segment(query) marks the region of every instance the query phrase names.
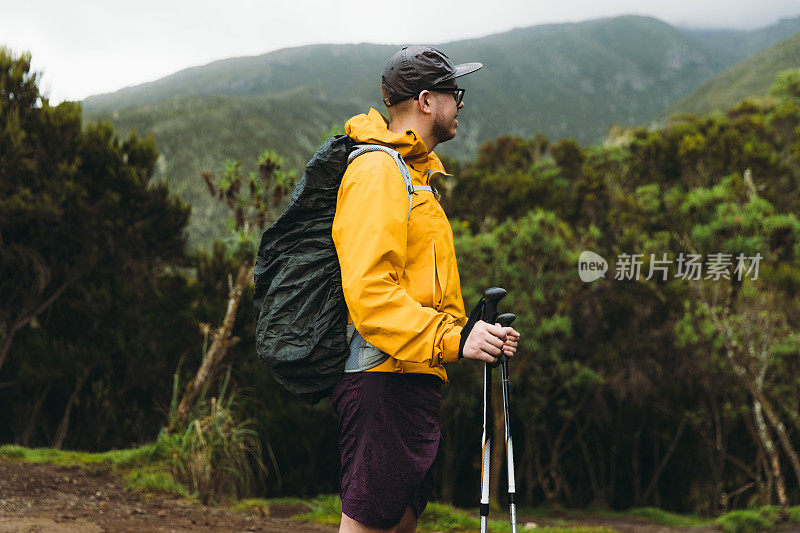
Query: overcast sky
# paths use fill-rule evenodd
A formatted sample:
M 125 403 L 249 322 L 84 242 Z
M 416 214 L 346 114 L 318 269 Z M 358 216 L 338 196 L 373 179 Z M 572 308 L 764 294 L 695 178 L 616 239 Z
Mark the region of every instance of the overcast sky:
M 290 1 L 226 0 L 138 0 L 130 3 L 111 0 L 0 0 L 0 43 L 16 52 L 31 51 L 35 70 L 45 73 L 40 87 L 56 102 L 66 99 L 74 100 L 157 79 L 185 68 L 229 57 L 257 55 L 281 48 L 316 43 L 341 43 L 432 44 L 481 36 L 544 23 L 575 21 L 626 14 L 650 15 L 679 26 L 750 29 L 770 25 L 782 18 L 800 15 L 798 0 L 617 0 L 481 0 L 379 3 L 359 0 Z

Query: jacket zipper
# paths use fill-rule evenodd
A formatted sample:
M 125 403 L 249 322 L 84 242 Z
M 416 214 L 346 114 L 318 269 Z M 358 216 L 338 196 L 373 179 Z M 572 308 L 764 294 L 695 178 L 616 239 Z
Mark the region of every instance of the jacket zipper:
M 435 240 L 432 241 L 433 247 L 433 285 L 432 300 L 434 303 L 434 308 L 439 311 L 443 298 L 443 292 L 444 288 L 440 287 L 441 296 L 437 300 L 437 286 L 440 286 L 438 274 L 438 269 L 436 253 Z

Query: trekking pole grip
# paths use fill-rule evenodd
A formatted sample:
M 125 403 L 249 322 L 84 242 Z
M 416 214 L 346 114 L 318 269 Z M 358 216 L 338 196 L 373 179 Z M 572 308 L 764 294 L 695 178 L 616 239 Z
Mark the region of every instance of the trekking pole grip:
M 498 287 L 492 287 L 485 290 L 483 294 L 485 301 L 485 305 L 482 320 L 493 325 L 496 321 L 498 312 L 497 307 L 499 301 L 506 296 L 507 292 L 505 289 Z
M 497 316 L 496 321 L 503 327 L 507 327 L 511 325 L 516 318 L 516 315 L 512 313 L 504 313 Z
M 501 327 L 507 327 L 512 324 L 516 317 L 513 313 L 503 313 L 496 317 L 495 322 L 499 323 Z M 494 369 L 495 368 L 505 361 L 506 363 L 509 359 L 504 352 L 501 351 L 500 355 L 497 357 L 497 361 L 492 365 Z

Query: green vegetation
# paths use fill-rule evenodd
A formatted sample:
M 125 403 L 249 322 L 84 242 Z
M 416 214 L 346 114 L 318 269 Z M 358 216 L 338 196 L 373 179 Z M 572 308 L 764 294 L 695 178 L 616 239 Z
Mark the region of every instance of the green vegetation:
M 654 507 L 633 508 L 623 511 L 615 511 L 597 508 L 590 506 L 585 508 L 567 509 L 545 505 L 533 508 L 529 507 L 520 508 L 517 512 L 518 516 L 534 517 L 538 519 L 546 519 L 548 523 L 562 527 L 566 527 L 583 518 L 590 517 L 598 517 L 621 520 L 633 518 L 640 519 L 644 522 L 678 528 L 704 527 L 714 523 L 714 519 L 692 515 L 675 513 Z M 552 517 L 560 515 L 561 519 Z
M 776 523 L 770 511 L 758 510 L 737 510 L 725 514 L 721 516 L 716 520 L 716 524 L 720 527 L 727 533 L 752 533 L 764 531 L 770 531 L 776 528 Z
M 30 72 L 30 56 L 14 57 L 0 46 L 0 244 L 0 375 L 3 410 L 0 414 L 0 441 L 25 445 L 76 446 L 71 438 L 80 435 L 80 448 L 94 450 L 123 447 L 129 443 L 152 439 L 159 427 L 158 421 L 146 415 L 160 398 L 168 401 L 170 377 L 197 326 L 191 320 L 192 292 L 180 269 L 187 261 L 184 232 L 190 209 L 162 183 L 152 180 L 157 156 L 152 137 L 144 139 L 134 134 L 122 140 L 107 123 L 82 124 L 80 105 L 67 102 L 54 107 L 39 94 L 36 75 Z
M 271 498 L 267 499 L 261 498 L 251 498 L 237 501 L 230 506 L 231 509 L 264 516 L 270 516 L 270 510 L 271 506 L 294 506 L 311 510 L 311 506 L 308 501 L 298 498 Z
M 208 399 L 206 389 L 190 414 L 185 428 L 180 435 L 171 435 L 162 430 L 160 440 L 168 440 L 175 445 L 172 464 L 179 471 L 180 476 L 194 491 L 201 502 L 207 504 L 227 498 L 237 499 L 255 493 L 260 476 L 267 471 L 261 457 L 261 442 L 258 432 L 252 429 L 253 421 L 249 419 L 238 423 L 236 410 L 240 410 L 235 392 L 229 390 L 230 370 L 220 385 L 219 394 Z
M 632 509 L 620 514 L 626 516 L 642 518 L 650 522 L 664 525 L 676 528 L 681 527 L 698 527 L 707 525 L 714 520 L 688 515 L 683 515 L 666 511 L 658 508 L 650 507 Z
M 126 475 L 127 481 L 125 485 L 125 489 L 132 490 L 138 490 L 149 493 L 156 492 L 161 492 L 188 496 L 189 492 L 184 485 L 176 481 L 170 473 L 156 469 L 133 469 Z
M 174 469 L 171 465 L 174 453 L 178 451 L 163 435 L 156 442 L 136 448 L 95 453 L 58 450 L 50 448 L 38 448 L 32 449 L 14 445 L 0 446 L 0 458 L 27 462 L 55 464 L 61 466 L 78 466 L 90 470 L 107 469 L 124 478 L 126 489 L 137 490 L 148 492 L 162 492 L 188 496 L 189 492 L 185 485 L 176 480 L 172 473 Z
M 13 445 L 0 446 L 0 459 L 53 464 L 64 466 L 79 466 L 90 469 L 103 465 L 111 468 L 126 480 L 125 489 L 167 493 L 194 498 L 184 485 L 176 481 L 165 466 L 168 461 L 164 454 L 171 449 L 170 439 L 163 436 L 155 443 L 132 449 L 93 453 L 67 451 L 43 448 L 31 449 Z M 783 511 L 774 505 L 755 510 L 732 511 L 721 516 L 715 520 L 673 513 L 652 507 L 633 509 L 623 512 L 591 510 L 554 510 L 550 508 L 526 508 L 518 511 L 518 515 L 535 516 L 557 526 L 537 526 L 536 531 L 551 533 L 609 533 L 614 530 L 606 527 L 570 526 L 571 522 L 587 516 L 598 516 L 621 519 L 629 517 L 642 518 L 645 522 L 679 528 L 706 526 L 713 522 L 729 533 L 742 533 L 771 530 L 785 523 L 800 523 L 800 506 Z M 291 506 L 306 507 L 309 511 L 296 513 L 291 519 L 337 525 L 341 516 L 341 502 L 338 495 L 321 495 L 310 500 L 298 498 L 248 498 L 236 500 L 226 500 L 228 508 L 269 517 L 271 506 Z M 470 511 L 431 501 L 421 517 L 418 528 L 423 531 L 456 531 L 473 530 L 479 527 L 480 520 L 475 511 Z M 510 528 L 504 519 L 490 519 L 490 531 L 507 532 Z M 551 517 L 553 513 L 566 516 L 566 520 Z
M 571 137 L 582 143 L 599 142 L 612 124 L 630 125 L 647 123 L 695 87 L 751 54 L 785 37 L 787 29 L 800 30 L 800 19 L 758 32 L 690 32 L 648 17 L 628 16 L 570 24 L 558 24 L 519 29 L 478 39 L 442 44 L 455 62 L 481 60 L 487 67 L 462 82 L 468 90 L 458 137 L 436 150 L 451 157 L 473 158 L 480 144 L 505 134 L 531 136 L 540 131 L 552 138 Z M 257 57 L 226 60 L 174 74 L 162 80 L 87 99 L 82 105 L 89 118 L 107 120 L 123 135 L 133 130 L 153 135 L 160 154 L 155 179 L 168 181 L 172 190 L 193 206 L 189 244 L 206 246 L 226 233 L 227 213 L 207 197 L 199 174 L 205 171 L 217 172 L 219 162 L 230 159 L 252 162 L 267 146 L 286 156 L 290 167 L 301 169 L 318 146 L 320 134 L 371 107 L 385 111 L 379 100 L 378 78 L 387 58 L 397 50 L 392 46 L 361 44 L 357 45 L 319 45 L 281 50 Z M 758 75 L 767 88 L 776 70 L 770 76 Z
M 784 40 L 727 69 L 679 100 L 664 113 L 664 117 L 681 113 L 705 114 L 716 111 L 721 112 L 732 106 L 741 99 L 752 96 L 762 96 L 766 95 L 777 74 L 783 70 L 800 68 L 800 32 Z
M 240 405 L 235 392 L 229 389 L 229 372 L 222 382 L 217 395 L 209 398 L 206 389 L 192 411 L 185 429 L 180 434 L 171 434 L 162 429 L 154 443 L 136 448 L 95 453 L 68 451 L 46 448 L 31 449 L 15 445 L 0 446 L 0 458 L 66 466 L 79 466 L 93 469 L 104 467 L 124 477 L 126 489 L 138 489 L 148 492 L 165 492 L 194 497 L 204 504 L 216 503 L 253 494 L 258 481 L 267 470 L 261 459 L 261 446 L 258 433 L 251 428 L 252 420 L 237 422 Z
M 767 97 L 744 100 L 723 114 L 674 117 L 661 127 L 615 129 L 602 146 L 580 146 L 576 141 L 506 135 L 481 145 L 475 160 L 448 162 L 454 177 L 442 183 L 444 209 L 451 217 L 467 310 L 486 286 L 500 285 L 510 289 L 501 309 L 514 312 L 525 338 L 511 367 L 512 417 L 520 504 L 567 508 L 635 509 L 653 505 L 712 517 L 737 509 L 759 509 L 758 518 L 777 524 L 796 518 L 800 492 L 800 225 L 800 73 L 791 71 L 780 74 Z M 96 450 L 150 441 L 170 419 L 170 392 L 189 379 L 226 307 L 229 281 L 242 266 L 223 243 L 188 255 L 185 250 L 186 209 L 163 184 L 152 182 L 158 158 L 151 142 L 134 136 L 120 141 L 106 123 L 81 126 L 80 110 L 72 105 L 52 107 L 40 98 L 26 58 L 16 58 L 0 53 L 0 147 L 0 302 L 0 344 L 9 347 L 0 360 L 0 440 L 30 445 Z M 207 390 L 246 391 L 248 400 L 230 405 L 228 391 L 204 402 L 178 433 L 162 433 L 146 451 L 102 453 L 91 468 L 103 469 L 126 463 L 136 470 L 128 484 L 169 491 L 169 476 L 199 498 L 223 503 L 227 497 L 331 494 L 338 488 L 336 421 L 327 401 L 311 408 L 285 393 L 255 361 L 253 306 L 243 305 L 237 311 L 226 363 Z M 443 439 L 437 500 L 473 506 L 478 473 L 481 367 L 463 363 L 447 368 L 451 383 L 441 409 Z M 610 262 L 605 278 L 584 284 L 577 275 L 577 260 L 583 250 L 592 250 Z M 678 274 L 689 253 L 703 258 L 703 275 L 693 278 Z M 620 258 L 640 253 L 640 276 L 628 275 Z M 41 451 L 42 460 L 77 461 L 94 457 Z M 336 515 L 336 500 L 323 498 L 315 504 L 320 516 Z M 716 278 L 707 268 L 713 253 L 729 259 Z M 210 471 L 237 470 L 218 485 L 209 482 Z M 663 522 L 679 519 L 650 509 L 635 511 Z M 734 268 L 759 256 L 759 274 Z M 492 462 L 502 471 L 503 451 L 498 445 Z M 670 266 L 664 277 L 656 267 L 666 254 Z M 8 448 L 3 456 L 27 455 L 21 448 Z M 229 439 L 240 444 L 228 454 Z M 459 520 L 443 512 L 442 522 Z
M 455 62 L 480 60 L 492 71 L 469 80 L 467 112 L 474 117 L 485 117 L 481 124 L 464 122 L 469 131 L 449 147 L 462 156 L 471 155 L 480 143 L 506 133 L 531 135 L 540 130 L 551 136 L 575 137 L 582 142 L 597 141 L 611 124 L 639 124 L 655 116 L 687 91 L 727 67 L 799 30 L 800 19 L 793 19 L 763 30 L 703 32 L 682 30 L 650 17 L 625 16 L 569 24 L 553 24 L 518 29 L 481 38 L 441 44 Z M 378 77 L 388 57 L 397 50 L 395 46 L 362 44 L 354 45 L 317 45 L 284 49 L 259 56 L 224 60 L 173 74 L 158 81 L 86 99 L 83 106 L 88 114 L 113 118 L 112 112 L 188 96 L 249 96 L 274 95 L 304 87 L 323 101 L 353 104 L 361 111 L 379 104 Z M 287 112 L 298 105 L 287 101 Z M 291 159 L 293 154 L 281 151 Z
M 204 172 L 223 174 L 223 161 L 234 160 L 247 162 L 241 170 L 245 176 L 257 168 L 252 164 L 267 146 L 288 158 L 287 168 L 302 168 L 319 145 L 319 138 L 334 125 L 341 125 L 349 117 L 364 110 L 346 101 L 331 102 L 323 99 L 305 87 L 263 96 L 178 96 L 143 106 L 125 109 L 98 116 L 110 121 L 119 132 L 137 131 L 153 133 L 160 155 L 155 166 L 155 179 L 167 182 L 172 190 L 192 206 L 189 237 L 190 247 L 202 246 L 209 248 L 214 239 L 220 239 L 227 235 L 230 214 L 223 204 L 210 198 L 200 174 Z
M 453 221 L 464 298 L 468 309 L 483 288 L 494 285 L 512 288 L 502 307 L 516 312 L 518 329 L 527 333 L 511 376 L 515 399 L 515 449 L 524 449 L 516 473 L 544 492 L 546 501 L 575 508 L 593 502 L 607 508 L 637 506 L 668 490 L 672 507 L 710 515 L 720 512 L 718 493 L 732 506 L 797 502 L 799 473 L 797 409 L 783 407 L 787 393 L 795 399 L 800 341 L 797 336 L 800 241 L 798 213 L 800 95 L 797 70 L 779 76 L 768 99 L 745 100 L 724 115 L 675 117 L 664 128 L 620 130 L 605 146 L 583 148 L 570 139 L 551 144 L 543 135 L 528 139 L 505 136 L 482 146 L 475 161 L 454 165 L 456 179 L 445 182 L 445 209 Z M 452 382 L 472 385 L 452 389 L 445 408 L 447 429 L 457 434 L 476 422 L 469 414 L 480 411 L 479 369 L 463 364 L 450 372 Z M 698 253 L 704 262 L 719 252 L 732 259 L 729 272 L 717 281 L 706 272 L 694 281 L 678 274 L 678 258 Z M 726 466 L 732 456 L 754 458 L 767 450 L 786 461 L 780 473 L 766 468 L 743 476 Z M 588 249 L 609 260 L 606 277 L 588 285 L 576 277 L 577 256 Z M 758 280 L 733 272 L 738 256 L 761 258 Z M 619 257 L 641 253 L 640 275 L 627 277 Z M 471 450 L 455 449 L 443 471 L 471 460 Z M 671 268 L 665 277 L 649 267 L 664 256 Z M 622 504 L 618 482 L 629 488 Z
M 0 458 L 65 466 L 77 466 L 93 469 L 104 467 L 125 478 L 125 489 L 171 493 L 198 498 L 200 502 L 207 504 L 251 494 L 260 475 L 267 470 L 261 461 L 258 434 L 249 427 L 252 421 L 236 422 L 232 410 L 238 409 L 236 395 L 227 392 L 227 378 L 223 383 L 219 395 L 208 399 L 204 396 L 192 412 L 191 420 L 182 434 L 170 434 L 162 430 L 155 442 L 137 448 L 94 453 L 67 451 L 48 448 L 31 449 L 15 445 L 0 446 Z
M 149 465 L 153 462 L 165 459 L 163 455 L 163 448 L 159 442 L 133 449 L 111 450 L 100 453 L 95 453 L 75 451 L 70 451 L 48 448 L 27 448 L 16 445 L 6 445 L 0 446 L 0 457 L 28 462 L 53 464 L 61 466 L 85 466 L 89 465 L 106 466 L 113 468 L 124 468 Z
M 444 504 L 432 502 L 427 505 L 418 523 L 418 530 L 425 531 L 472 531 L 480 528 L 480 518 L 475 511 L 468 511 Z M 305 520 L 334 525 L 339 524 L 341 516 L 341 501 L 337 495 L 323 495 L 315 498 L 310 502 L 312 508 L 309 512 L 297 515 L 291 518 L 297 520 Z M 545 527 L 537 526 L 536 531 L 548 533 L 614 533 L 611 529 L 603 527 L 586 527 L 582 526 L 570 527 Z M 510 527 L 507 521 L 495 519 L 489 519 L 489 531 L 504 533 L 510 531 Z M 519 524 L 518 528 L 523 529 L 523 524 Z
M 335 525 L 340 524 L 342 509 L 341 501 L 338 495 L 328 494 L 330 495 L 320 495 L 310 501 L 311 509 L 307 512 L 291 517 L 296 520 L 308 520 L 326 524 Z

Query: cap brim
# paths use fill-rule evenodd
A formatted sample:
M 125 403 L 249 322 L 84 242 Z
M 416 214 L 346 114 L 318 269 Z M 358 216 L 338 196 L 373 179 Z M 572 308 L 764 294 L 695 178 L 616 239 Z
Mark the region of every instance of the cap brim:
M 483 64 L 476 62 L 467 63 L 461 64 L 455 66 L 455 74 L 447 79 L 452 79 L 460 77 L 469 74 L 478 70 L 482 68 Z

